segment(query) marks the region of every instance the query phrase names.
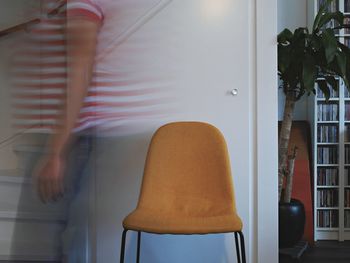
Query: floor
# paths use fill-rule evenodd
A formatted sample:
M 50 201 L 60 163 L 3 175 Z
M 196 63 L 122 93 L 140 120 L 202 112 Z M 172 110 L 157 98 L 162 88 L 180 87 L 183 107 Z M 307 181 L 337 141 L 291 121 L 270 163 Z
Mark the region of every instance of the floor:
M 313 248 L 309 248 L 302 257 L 298 260 L 294 260 L 288 257 L 284 256 L 280 256 L 279 263 L 291 263 L 295 262 L 304 263 L 350 263 L 350 241 L 345 242 L 327 241 L 319 241 Z
M 280 256 L 279 263 L 350 263 L 350 241 L 343 242 L 329 241 L 318 241 L 314 247 L 308 249 L 302 256 L 299 260 L 293 259 L 289 257 L 285 256 Z M 15 263 L 38 263 L 31 261 L 15 261 Z M 4 261 L 0 261 L 0 263 L 10 263 L 14 261 Z M 51 263 L 57 263 L 56 261 Z M 44 263 L 49 263 L 48 261 Z
M 0 263 L 37 263 L 39 262 L 37 261 L 6 261 L 0 260 Z M 39 263 L 59 263 L 61 262 L 53 261 L 40 261 Z

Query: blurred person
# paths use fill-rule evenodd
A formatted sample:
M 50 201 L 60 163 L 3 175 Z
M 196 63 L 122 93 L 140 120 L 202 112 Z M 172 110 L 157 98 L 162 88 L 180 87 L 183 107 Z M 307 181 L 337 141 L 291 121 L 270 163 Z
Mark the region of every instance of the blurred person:
M 67 2 L 60 0 L 43 0 L 41 7 L 38 23 L 30 25 L 24 33 L 19 35 L 15 41 L 16 45 L 16 50 L 12 59 L 14 126 L 21 136 L 19 144 L 33 145 L 35 150 L 27 157 L 23 164 L 27 174 L 34 169 L 36 170 L 37 188 L 40 199 L 45 203 L 58 200 L 65 193 L 64 200 L 69 202 L 69 211 L 66 218 L 67 222 L 62 238 L 64 262 L 89 262 L 87 251 L 88 221 L 83 219 L 88 217 L 87 205 L 88 189 L 80 190 L 84 180 L 88 175 L 83 173 L 87 164 L 92 143 L 92 136 L 78 134 L 70 144 L 71 135 L 65 132 L 72 130 L 71 124 L 80 108 L 81 100 L 85 95 L 88 85 L 84 76 L 84 86 L 78 81 L 79 75 L 77 68 L 87 76 L 91 70 L 93 57 L 95 52 L 96 38 L 96 31 L 99 26 L 99 22 L 81 17 L 72 20 L 69 24 L 67 20 Z M 69 91 L 68 86 L 71 82 L 76 88 Z M 75 70 L 75 77 L 70 77 Z M 14 235 L 23 238 L 19 233 Z M 73 119 L 66 118 L 71 115 Z M 71 107 L 75 103 L 77 107 Z M 38 163 L 36 169 L 34 163 Z M 19 253 L 13 250 L 14 254 Z M 66 36 L 71 36 L 69 40 Z
M 110 0 L 47 0 L 48 10 L 57 10 L 53 16 L 45 16 L 40 23 L 31 29 L 32 35 L 39 34 L 40 48 L 35 48 L 39 56 L 41 69 L 39 73 L 25 73 L 25 77 L 34 78 L 34 84 L 23 83 L 19 75 L 17 80 L 24 86 L 16 85 L 23 90 L 29 88 L 39 90 L 38 105 L 24 101 L 33 98 L 33 92 L 18 94 L 20 101 L 15 108 L 22 110 L 22 114 L 16 114 L 17 125 L 31 130 L 46 131 L 50 135 L 43 155 L 36 168 L 37 190 L 42 202 L 55 202 L 64 196 L 70 203 L 66 229 L 63 235 L 63 248 L 64 262 L 90 262 L 86 244 L 90 234 L 89 217 L 89 194 L 88 179 L 91 174 L 87 167 L 96 136 L 117 136 L 141 133 L 153 124 L 155 120 L 164 118 L 163 104 L 165 100 L 164 88 L 168 85 L 167 80 L 161 80 L 149 73 L 155 69 L 144 67 L 139 60 L 146 51 L 145 44 L 149 39 L 134 39 L 123 49 L 118 49 L 119 44 L 125 40 L 123 33 L 143 16 L 155 2 L 150 0 L 124 0 L 120 1 Z M 37 115 L 24 111 L 32 109 L 36 107 Z M 66 23 L 62 24 L 62 19 L 67 17 Z M 51 26 L 45 28 L 45 23 Z M 36 78 L 40 80 L 35 85 Z M 38 64 L 35 60 L 31 64 Z M 23 127 L 23 123 L 30 126 Z

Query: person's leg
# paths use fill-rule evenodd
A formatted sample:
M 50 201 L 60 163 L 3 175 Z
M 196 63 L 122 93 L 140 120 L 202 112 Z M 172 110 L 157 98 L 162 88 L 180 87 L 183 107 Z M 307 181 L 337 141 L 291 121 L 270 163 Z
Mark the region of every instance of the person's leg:
M 68 199 L 69 205 L 67 216 L 67 224 L 65 230 L 62 235 L 63 255 L 62 262 L 69 263 L 84 263 L 89 262 L 89 243 L 88 241 L 89 235 L 89 177 L 91 172 L 89 168 L 89 163 L 93 140 L 92 137 L 86 136 L 79 136 L 73 145 L 67 160 L 67 166 L 65 178 L 65 188 L 66 186 L 65 198 Z

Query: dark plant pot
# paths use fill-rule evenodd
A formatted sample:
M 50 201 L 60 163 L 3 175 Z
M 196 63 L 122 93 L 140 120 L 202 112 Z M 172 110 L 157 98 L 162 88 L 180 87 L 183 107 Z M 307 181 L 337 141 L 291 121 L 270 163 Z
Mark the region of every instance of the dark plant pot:
M 304 231 L 305 221 L 305 211 L 303 203 L 296 199 L 292 199 L 290 203 L 279 203 L 279 247 L 281 248 L 292 247 L 298 243 L 301 239 L 303 235 Z

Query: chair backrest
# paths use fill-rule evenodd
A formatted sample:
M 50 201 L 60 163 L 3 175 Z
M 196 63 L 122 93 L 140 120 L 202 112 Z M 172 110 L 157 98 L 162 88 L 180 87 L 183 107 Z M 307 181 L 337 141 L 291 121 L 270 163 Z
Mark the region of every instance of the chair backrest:
M 175 122 L 160 127 L 153 136 L 149 148 L 147 156 L 138 207 L 150 209 L 159 212 L 175 212 L 181 215 L 202 216 L 218 216 L 236 212 L 229 157 L 225 140 L 219 130 L 210 124 L 198 122 Z

